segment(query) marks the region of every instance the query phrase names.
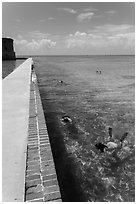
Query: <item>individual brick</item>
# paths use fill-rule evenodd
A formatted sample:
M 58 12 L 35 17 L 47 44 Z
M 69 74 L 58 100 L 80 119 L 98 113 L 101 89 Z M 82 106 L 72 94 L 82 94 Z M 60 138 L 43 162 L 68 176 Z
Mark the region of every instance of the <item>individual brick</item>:
M 62 202 L 62 200 L 61 199 L 58 199 L 49 201 L 50 202 Z
M 37 175 L 30 175 L 26 176 L 26 181 L 28 181 L 40 179 L 40 174 L 35 174 Z
M 33 130 L 33 131 L 37 129 L 37 122 L 36 118 L 32 119 L 29 119 L 29 127 L 30 129 L 28 130 Z
M 30 161 L 40 161 L 40 160 L 39 156 L 35 156 L 33 157 L 28 157 L 27 160 Z
M 44 146 L 40 146 L 40 151 L 44 151 L 49 152 L 50 151 L 51 153 L 51 149 L 50 146 L 46 146 L 42 145 Z
M 42 178 L 43 182 L 48 180 L 52 180 L 57 179 L 57 178 L 56 174 L 51 174 L 53 175 L 48 175 L 42 176 Z
M 34 139 L 38 139 L 38 137 L 37 132 L 36 134 L 28 135 L 28 140 Z
M 40 169 L 35 169 L 33 170 L 26 170 L 26 176 L 28 176 L 32 175 L 37 174 L 37 175 L 40 174 Z
M 37 135 L 37 129 L 36 129 L 32 126 L 33 127 L 29 127 L 28 135 Z
M 55 186 L 53 185 L 58 185 L 58 183 L 57 179 L 52 179 L 54 180 L 48 180 L 43 182 L 44 187 Z
M 47 131 L 46 125 L 45 127 L 40 129 L 40 131 Z
M 60 192 L 56 192 L 49 194 L 45 194 L 44 197 L 44 201 L 48 201 L 53 200 L 53 201 L 57 199 L 60 199 L 61 197 Z
M 43 142 L 47 143 L 51 143 L 49 141 L 49 138 L 43 137 L 44 138 L 40 138 L 40 143 L 45 143 Z
M 40 141 L 40 144 L 47 145 L 51 144 L 48 142 L 50 141 Z
M 42 171 L 55 169 L 54 164 L 50 166 L 41 166 L 41 169 Z
M 28 152 L 28 157 L 27 155 L 28 159 L 28 160 L 38 157 L 39 159 L 39 152 L 37 151 L 32 151 Z
M 46 160 L 42 162 L 41 161 L 41 165 L 49 166 L 54 163 L 53 160 L 53 159 L 49 160 Z
M 38 137 L 36 136 L 32 136 L 34 137 L 28 137 L 28 140 L 29 142 L 34 141 L 38 141 Z
M 43 192 L 44 190 L 44 195 L 47 194 L 49 194 L 55 192 L 59 192 L 60 190 L 58 186 L 59 185 L 55 185 L 55 186 L 44 187 Z
M 49 164 L 51 165 L 43 164 L 41 164 L 41 169 L 42 171 L 50 169 L 55 169 L 54 163 Z
M 41 184 L 41 180 L 39 179 L 36 180 L 26 181 L 26 185 L 25 183 L 26 187 L 27 190 L 29 187 L 38 186 L 36 185 Z
M 39 145 L 38 141 L 28 141 L 28 146 L 31 145 L 35 145 L 33 146 Z
M 29 165 L 31 166 L 27 165 L 27 170 L 39 170 L 40 168 L 40 164 L 36 165 Z
M 37 134 L 37 130 L 36 129 L 32 129 L 32 131 L 29 127 L 29 134 Z
M 39 160 L 39 153 L 37 152 L 28 152 L 27 158 L 29 159 L 27 160 L 33 160 L 34 158 L 38 158 Z
M 43 193 L 41 192 L 36 193 L 26 194 L 26 199 L 27 201 L 40 198 L 42 199 L 43 197 Z
M 42 192 L 43 188 L 41 184 L 36 185 L 38 186 L 28 188 L 26 192 L 26 194 L 35 193 Z
M 37 138 L 38 136 L 37 132 L 35 133 L 28 133 L 28 138 Z
M 48 141 L 50 141 L 48 136 L 42 135 L 40 135 L 39 138 L 40 138 L 40 142 L 44 142 L 51 143 Z
M 40 151 L 40 156 L 43 157 L 52 158 L 52 156 L 51 151 L 50 151 L 42 150 L 44 151 Z
M 43 155 L 45 156 L 41 156 L 41 160 L 42 162 L 47 160 L 47 161 L 52 159 L 52 155 L 45 155 L 47 156 Z
M 27 161 L 27 165 L 29 166 L 34 165 L 39 165 L 41 163 L 38 161 Z
M 37 144 L 35 145 L 31 144 L 27 146 L 29 150 L 30 149 L 34 147 L 39 148 L 39 145 Z
M 39 151 L 39 145 L 37 144 L 32 145 L 32 144 L 28 146 L 28 152 L 31 152 L 29 153 L 33 152 L 34 152 L 34 153 Z
M 51 150 L 50 143 L 46 144 L 40 144 L 40 147 L 45 147 L 45 149 L 48 148 L 50 148 Z
M 34 145 L 32 146 L 28 146 L 28 151 L 37 151 L 39 147 L 37 146 L 39 145 Z
M 44 202 L 44 198 L 40 199 L 36 199 L 29 201 L 32 202 Z

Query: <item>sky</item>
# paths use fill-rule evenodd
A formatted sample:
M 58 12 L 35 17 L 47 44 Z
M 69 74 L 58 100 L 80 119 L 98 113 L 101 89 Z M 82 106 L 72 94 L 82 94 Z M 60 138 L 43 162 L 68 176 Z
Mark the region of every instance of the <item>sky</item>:
M 17 55 L 81 55 L 106 55 L 135 54 L 135 2 L 2 2 L 2 37 L 9 37 L 14 39 L 14 49 Z

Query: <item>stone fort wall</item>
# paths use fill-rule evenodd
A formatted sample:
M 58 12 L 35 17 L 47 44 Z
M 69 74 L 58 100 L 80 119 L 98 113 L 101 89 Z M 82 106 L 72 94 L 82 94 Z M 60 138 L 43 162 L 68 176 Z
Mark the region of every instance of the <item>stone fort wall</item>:
M 2 38 L 2 60 L 15 60 L 16 58 L 13 45 L 13 39 L 9 38 Z

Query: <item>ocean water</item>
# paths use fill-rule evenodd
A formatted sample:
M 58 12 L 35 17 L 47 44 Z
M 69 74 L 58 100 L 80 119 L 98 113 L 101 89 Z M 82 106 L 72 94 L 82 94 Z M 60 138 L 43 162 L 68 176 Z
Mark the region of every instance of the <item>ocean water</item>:
M 38 57 L 33 57 L 41 98 L 50 139 L 60 188 L 63 201 L 73 202 L 78 201 L 103 202 L 135 202 L 135 60 L 134 56 L 46 56 Z M 120 137 L 127 131 L 128 135 L 124 142 L 123 148 L 119 148 L 113 151 L 107 151 L 102 153 L 94 147 L 96 143 L 101 142 L 105 144 L 109 139 L 108 128 L 112 126 L 114 141 L 119 144 Z M 10 66 L 11 61 L 7 64 L 3 64 L 3 76 L 7 76 L 16 66 Z M 73 123 L 65 123 L 62 119 L 63 116 L 69 116 Z M 96 72 L 101 70 L 101 74 Z M 63 83 L 58 82 L 62 79 Z M 4 67 L 10 67 L 5 70 Z
M 3 79 L 7 76 L 12 72 L 16 69 L 14 68 L 16 68 L 25 61 L 23 60 L 6 60 L 2 61 L 2 79 Z
M 134 56 L 48 56 L 43 57 L 35 57 L 34 59 L 36 72 L 44 111 L 51 142 L 53 149 L 53 153 L 63 201 L 78 201 L 113 202 L 129 202 L 134 201 L 135 197 L 135 135 L 135 76 L 135 61 Z M 128 131 L 128 135 L 124 142 L 124 147 L 113 151 L 102 153 L 95 148 L 95 144 L 99 142 L 106 143 L 109 139 L 108 130 L 109 126 L 113 128 L 113 135 L 115 142 L 119 143 L 121 136 Z M 62 117 L 67 115 L 72 119 L 72 123 L 64 123 Z M 101 71 L 101 74 L 97 73 L 97 70 Z M 58 82 L 62 79 L 63 83 Z

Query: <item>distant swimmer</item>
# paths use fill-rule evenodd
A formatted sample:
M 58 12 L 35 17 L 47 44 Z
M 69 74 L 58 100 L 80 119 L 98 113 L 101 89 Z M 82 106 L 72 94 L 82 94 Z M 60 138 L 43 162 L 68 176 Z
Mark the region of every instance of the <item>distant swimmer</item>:
M 35 75 L 33 73 L 32 76 L 32 82 L 36 84 L 36 80 L 37 80 Z
M 128 134 L 128 132 L 125 132 L 122 136 L 120 140 L 121 143 L 124 141 Z
M 118 144 L 114 142 L 108 142 L 106 145 L 110 151 L 111 150 L 116 149 L 118 146 Z
M 63 83 L 62 79 L 61 81 L 60 79 L 59 83 Z
M 108 144 L 106 144 L 108 148 L 108 150 L 112 150 L 118 148 L 122 148 L 123 147 L 123 143 L 128 134 L 128 132 L 125 132 L 122 136 L 119 142 L 115 143 L 117 142 L 110 141 L 106 143 Z M 109 130 L 110 140 L 112 137 L 112 130 L 110 127 Z
M 102 154 L 107 147 L 108 149 L 107 145 L 104 145 L 103 143 L 97 143 L 95 146 L 96 148 L 100 150 L 100 151 Z
M 112 137 L 112 128 L 110 127 L 109 126 L 108 133 L 110 137 L 111 140 Z
M 68 123 L 72 123 L 72 119 L 68 116 L 63 116 L 62 119 L 63 122 Z
M 98 71 L 97 69 L 96 74 L 102 74 L 102 71 Z
M 32 64 L 32 68 L 31 66 L 32 72 L 34 69 L 34 64 Z

